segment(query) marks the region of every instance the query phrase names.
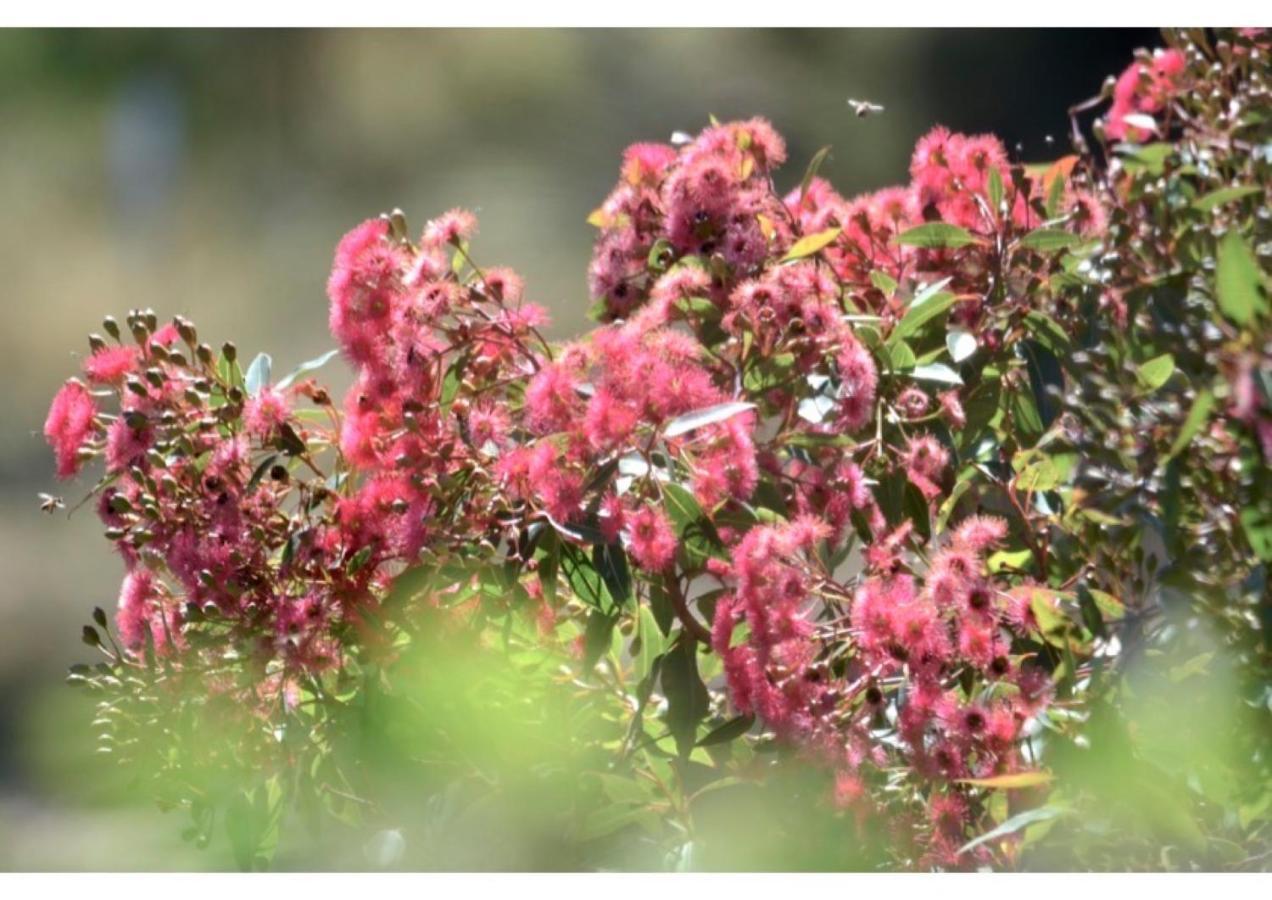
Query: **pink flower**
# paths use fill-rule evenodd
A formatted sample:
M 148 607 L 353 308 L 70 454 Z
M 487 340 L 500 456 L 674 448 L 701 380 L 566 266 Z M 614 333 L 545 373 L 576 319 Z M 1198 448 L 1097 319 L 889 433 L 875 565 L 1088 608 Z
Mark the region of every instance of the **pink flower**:
M 269 438 L 279 426 L 286 421 L 290 413 L 289 404 L 283 393 L 272 387 L 265 387 L 255 396 L 249 398 L 244 407 L 244 422 L 249 433 L 262 440 Z
M 582 402 L 576 391 L 577 382 L 572 372 L 560 362 L 543 366 L 530 381 L 525 391 L 525 403 L 530 425 L 538 434 L 547 434 L 563 430 L 571 424 L 582 411 Z
M 44 425 L 44 436 L 54 451 L 57 464 L 57 476 L 65 480 L 75 475 L 83 464 L 79 454 L 94 431 L 94 421 L 98 411 L 96 404 L 86 388 L 78 381 L 72 379 L 67 381 L 54 397 Z
M 878 376 L 873 358 L 863 345 L 854 338 L 848 338 L 836 358 L 841 378 L 839 416 L 841 426 L 848 432 L 857 431 L 873 418 Z
M 640 567 L 651 572 L 660 572 L 672 563 L 677 546 L 677 538 L 669 520 L 662 512 L 651 506 L 643 506 L 628 515 L 627 524 L 631 555 Z
M 144 648 L 148 632 L 151 628 L 150 622 L 155 610 L 157 595 L 154 576 L 146 568 L 136 568 L 126 575 L 121 586 L 116 617 L 116 625 L 123 645 L 130 650 L 137 652 Z
M 470 211 L 455 208 L 428 222 L 424 230 L 421 242 L 426 247 L 436 248 L 448 245 L 458 246 L 462 242 L 470 240 L 477 230 L 477 219 Z
M 122 417 L 112 423 L 107 430 L 106 449 L 106 467 L 108 472 L 113 474 L 122 471 L 140 460 L 153 443 L 153 429 L 148 425 L 134 428 Z
M 1002 541 L 1007 533 L 1007 522 L 999 516 L 972 516 L 962 521 L 954 532 L 953 545 L 978 554 Z
M 344 236 L 337 247 L 327 288 L 330 304 L 329 327 L 353 363 L 364 365 L 382 362 L 384 337 L 390 321 L 393 307 L 403 290 L 402 272 L 406 262 L 404 250 L 389 241 L 387 223 L 376 218 L 364 222 Z
M 907 477 L 923 494 L 926 499 L 931 500 L 941 493 L 941 489 L 937 482 L 942 476 L 948 464 L 949 454 L 936 438 L 928 434 L 911 439 L 902 455 L 902 461 Z
M 638 143 L 630 146 L 624 151 L 621 172 L 621 177 L 630 184 L 635 185 L 647 184 L 653 186 L 657 184 L 668 167 L 676 160 L 678 153 L 675 147 L 666 144 L 648 143 Z
M 91 381 L 101 384 L 120 384 L 126 376 L 136 369 L 139 356 L 136 348 L 125 346 L 108 346 L 97 350 L 84 361 L 83 368 L 86 377 Z

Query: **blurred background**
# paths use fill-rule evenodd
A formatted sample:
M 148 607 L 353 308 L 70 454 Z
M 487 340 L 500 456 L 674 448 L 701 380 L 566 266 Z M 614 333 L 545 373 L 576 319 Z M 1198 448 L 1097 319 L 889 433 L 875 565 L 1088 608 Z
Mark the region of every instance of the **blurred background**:
M 529 297 L 551 309 L 555 338 L 581 333 L 588 304 L 584 274 L 593 235 L 585 219 L 613 185 L 624 146 L 702 127 L 709 118 L 767 116 L 788 139 L 791 160 L 777 186 L 794 187 L 818 147 L 834 145 L 823 172 L 846 196 L 904 180 L 913 142 L 935 122 L 966 132 L 996 132 L 1021 160 L 1043 160 L 1066 152 L 1067 107 L 1097 93 L 1105 76 L 1123 69 L 1133 49 L 1157 43 L 1153 30 L 767 31 L 114 31 L 0 32 L 0 483 L 0 869 L 226 868 L 223 850 L 198 851 L 178 838 L 182 822 L 144 802 L 119 805 L 127 790 L 93 752 L 90 706 L 62 683 L 69 663 L 93 660 L 78 635 L 94 604 L 112 609 L 123 568 L 106 547 L 92 513 L 40 515 L 38 492 L 58 494 L 73 508 L 88 485 L 58 485 L 40 433 L 49 398 L 73 371 L 103 315 L 149 305 L 164 319 L 184 313 L 213 344 L 233 338 L 246 358 L 267 349 L 281 372 L 328 349 L 324 287 L 332 249 L 343 231 L 365 218 L 400 205 L 416 229 L 431 215 L 461 204 L 482 219 L 474 256 L 484 264 L 510 264 L 526 277 Z M 886 112 L 859 120 L 845 101 L 850 97 L 882 104 Z M 334 365 L 323 376 L 339 388 L 345 379 Z

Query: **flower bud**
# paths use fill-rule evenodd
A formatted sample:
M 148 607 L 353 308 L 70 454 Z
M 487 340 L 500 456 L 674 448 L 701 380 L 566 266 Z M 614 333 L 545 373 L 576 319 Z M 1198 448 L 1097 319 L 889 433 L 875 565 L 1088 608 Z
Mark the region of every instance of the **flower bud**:
M 233 342 L 227 341 L 222 345 L 222 354 L 226 361 L 232 363 L 237 359 L 237 350 L 236 346 Z
M 196 346 L 197 342 L 197 332 L 192 323 L 182 317 L 178 316 L 174 320 L 178 332 L 184 342 L 192 348 Z
M 106 316 L 102 324 L 103 328 L 110 336 L 116 340 L 121 340 L 121 332 L 117 320 L 112 316 Z

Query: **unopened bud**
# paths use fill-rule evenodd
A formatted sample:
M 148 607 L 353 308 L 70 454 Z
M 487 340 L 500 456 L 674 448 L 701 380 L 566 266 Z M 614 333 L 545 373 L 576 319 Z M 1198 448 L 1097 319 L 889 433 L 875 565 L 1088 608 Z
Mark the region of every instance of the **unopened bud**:
M 237 350 L 236 345 L 228 341 L 222 345 L 222 355 L 227 361 L 233 363 L 237 357 Z
M 176 350 L 170 350 L 168 353 L 168 359 L 170 363 L 176 366 L 184 368 L 189 364 L 184 354 Z
M 95 353 L 105 349 L 107 345 L 105 339 L 100 335 L 94 333 L 88 336 L 88 340 L 91 351 Z
M 197 331 L 191 322 L 181 317 L 176 317 L 175 322 L 178 332 L 184 342 L 189 346 L 193 348 L 197 342 Z
M 209 344 L 199 344 L 196 350 L 196 355 L 202 365 L 211 366 L 214 361 L 214 353 Z
M 121 334 L 117 320 L 111 316 L 106 316 L 102 324 L 104 330 L 114 339 L 120 340 Z

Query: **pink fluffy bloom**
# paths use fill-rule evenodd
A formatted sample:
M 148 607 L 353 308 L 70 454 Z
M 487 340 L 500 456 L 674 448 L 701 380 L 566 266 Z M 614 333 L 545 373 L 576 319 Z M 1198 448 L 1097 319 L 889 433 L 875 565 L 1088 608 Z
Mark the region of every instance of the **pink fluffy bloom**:
M 647 184 L 652 186 L 657 185 L 666 170 L 677 158 L 678 152 L 674 146 L 655 143 L 638 143 L 630 146 L 624 151 L 621 172 L 622 179 L 633 185 Z
M 1003 540 L 1007 533 L 1007 522 L 998 516 L 972 516 L 962 521 L 955 531 L 953 539 L 954 545 L 968 550 L 974 553 L 980 553 Z
M 902 461 L 907 477 L 923 494 L 929 501 L 941 492 L 938 482 L 948 465 L 949 454 L 936 438 L 928 434 L 919 437 L 911 438 L 902 456 Z
M 288 400 L 283 393 L 272 387 L 265 387 L 255 396 L 249 398 L 244 407 L 244 422 L 249 433 L 260 439 L 267 439 L 288 417 L 290 412 Z
M 130 426 L 123 417 L 113 422 L 107 430 L 106 451 L 106 465 L 108 473 L 120 472 L 139 460 L 153 443 L 153 429 L 147 425 L 137 428 Z
M 877 388 L 878 374 L 873 358 L 861 343 L 854 338 L 848 338 L 836 358 L 841 378 L 839 416 L 841 427 L 850 432 L 855 431 L 870 421 L 873 415 Z
M 966 415 L 957 390 L 953 389 L 939 394 L 940 412 L 942 419 L 954 429 L 960 430 L 966 426 Z
M 120 384 L 126 376 L 136 369 L 139 357 L 136 348 L 125 346 L 108 346 L 94 352 L 83 363 L 84 374 L 90 381 L 100 384 Z
M 910 174 L 917 186 L 927 190 L 941 192 L 945 190 L 953 178 L 952 166 L 955 156 L 954 137 L 945 127 L 937 125 L 917 141 L 910 165 Z
M 426 224 L 421 241 L 426 247 L 439 247 L 447 245 L 457 245 L 472 238 L 477 232 L 477 221 L 475 216 L 467 210 L 457 208 L 449 211 Z
M 141 650 L 145 645 L 151 617 L 154 613 L 157 596 L 154 577 L 148 569 L 138 568 L 128 573 L 123 581 L 119 597 L 116 619 L 117 630 L 125 647 L 135 652 Z
M 543 366 L 530 381 L 525 391 L 525 404 L 530 424 L 538 433 L 545 434 L 563 430 L 571 424 L 582 411 L 582 401 L 576 391 L 577 381 L 573 372 L 563 364 L 559 362 Z
M 1112 104 L 1105 123 L 1105 133 L 1113 139 L 1137 142 L 1145 140 L 1152 131 L 1135 117 L 1144 117 L 1150 119 L 1167 105 L 1181 87 L 1181 78 L 1186 67 L 1186 59 L 1180 50 L 1170 49 L 1157 52 L 1147 65 L 1136 60 L 1124 71 L 1115 84 Z
M 406 262 L 404 250 L 390 241 L 387 222 L 373 218 L 364 222 L 345 235 L 337 246 L 327 288 L 330 304 L 329 327 L 352 361 L 360 365 L 381 362 L 385 334 L 389 326 L 395 302 L 403 290 L 402 272 Z
M 627 524 L 631 555 L 640 567 L 651 572 L 660 572 L 672 563 L 677 546 L 676 535 L 669 520 L 662 512 L 651 506 L 643 506 L 628 515 Z
M 46 440 L 55 452 L 58 478 L 65 479 L 75 476 L 83 463 L 79 455 L 93 432 L 95 419 L 98 410 L 95 402 L 83 384 L 72 379 L 67 381 L 54 397 L 45 422 L 43 432 Z
M 589 401 L 584 421 L 584 432 L 593 447 L 602 451 L 612 449 L 624 443 L 633 432 L 639 421 L 637 411 L 612 394 L 609 390 L 602 388 L 597 390 Z

